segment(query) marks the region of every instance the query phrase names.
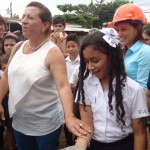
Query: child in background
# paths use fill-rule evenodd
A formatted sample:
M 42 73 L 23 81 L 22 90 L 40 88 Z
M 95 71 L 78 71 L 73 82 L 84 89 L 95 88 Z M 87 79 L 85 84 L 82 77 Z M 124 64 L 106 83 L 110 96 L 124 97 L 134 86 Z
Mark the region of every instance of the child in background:
M 75 34 L 69 34 L 66 39 L 66 45 L 68 56 L 65 60 L 66 60 L 67 72 L 68 79 L 69 81 L 73 73 L 76 68 L 79 68 L 80 63 L 79 50 L 80 45 L 80 41 L 77 35 Z M 72 90 L 74 90 L 73 88 Z
M 79 66 L 80 62 L 79 54 L 79 50 L 80 42 L 78 36 L 75 34 L 69 34 L 66 39 L 66 50 L 68 54 L 68 57 L 64 60 L 66 60 L 67 72 L 68 81 L 69 81 L 72 74 L 75 68 Z M 68 130 L 64 124 L 64 128 L 66 140 L 67 145 L 70 146 L 74 144 L 74 141 L 72 135 Z M 74 91 L 74 89 L 72 86 L 72 91 Z
M 2 39 L 4 34 L 7 29 L 7 26 L 4 18 L 0 15 L 0 57 L 3 53 L 2 52 Z M 0 126 L 0 149 L 3 149 L 4 145 L 3 136 L 4 127 L 1 125 Z M 2 71 L 0 71 L 1 73 L 2 76 Z
M 57 45 L 60 49 L 61 50 L 64 57 L 66 58 L 68 56 L 66 50 L 66 39 L 67 35 L 65 31 L 64 31 L 66 26 L 66 22 L 64 18 L 60 16 L 58 16 L 54 18 L 53 23 L 53 28 L 54 32 L 50 35 L 50 41 L 51 41 Z
M 9 116 L 8 107 L 8 94 L 7 94 L 4 99 L 3 102 L 4 111 L 5 117 L 5 125 L 7 130 L 6 131 L 6 135 L 5 137 L 6 145 L 8 149 L 9 150 L 15 150 L 16 148 L 16 142 L 14 134 L 14 131 L 12 127 L 12 120 Z M 3 53 L 4 53 L 1 57 L 1 66 L 3 71 L 4 71 L 7 65 L 8 60 L 11 52 L 16 43 L 19 42 L 19 38 L 14 34 L 13 33 L 9 33 L 5 35 L 2 40 L 3 42 Z
M 12 33 L 9 33 L 5 35 L 2 40 L 3 42 L 3 50 L 2 48 L 3 52 L 3 53 L 8 54 L 10 55 L 11 51 L 15 44 L 19 42 L 20 41 L 18 37 L 16 37 L 18 36 Z
M 77 90 L 75 91 L 76 97 L 76 101 L 79 101 L 80 115 L 82 121 L 87 123 L 92 129 L 92 133 L 85 136 L 78 136 L 75 146 L 69 147 L 64 150 L 86 150 L 87 146 L 89 150 L 146 150 L 147 146 L 146 118 L 149 114 L 147 106 L 144 92 L 141 86 L 136 82 L 128 77 L 127 77 L 122 56 L 122 52 L 120 48 L 117 34 L 114 28 L 105 28 L 94 34 L 87 35 L 82 42 L 80 49 L 80 66 L 79 81 L 77 85 Z M 80 127 L 81 128 L 85 127 L 81 122 Z
M 76 87 L 79 77 L 79 66 L 76 66 L 69 80 L 70 85 L 72 90 L 74 91 Z
M 150 45 L 150 29 L 145 29 L 142 35 L 145 43 L 149 45 Z
M 9 54 L 3 54 L 0 58 L 0 62 L 2 71 L 4 71 L 6 68 L 8 62 L 9 56 Z

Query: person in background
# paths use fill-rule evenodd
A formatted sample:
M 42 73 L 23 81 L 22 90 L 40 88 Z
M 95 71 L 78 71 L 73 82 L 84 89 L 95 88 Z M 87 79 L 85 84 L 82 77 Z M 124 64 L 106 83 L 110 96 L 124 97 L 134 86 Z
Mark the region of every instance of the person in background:
M 150 29 L 145 29 L 147 30 L 144 30 L 142 35 L 144 40 L 146 44 L 150 45 Z
M 76 87 L 79 77 L 79 65 L 75 67 L 71 76 L 69 80 L 70 85 L 72 90 L 74 91 Z
M 0 40 L 2 40 L 4 33 L 5 32 L 7 28 L 6 23 L 3 17 L 0 15 Z
M 150 73 L 149 71 L 149 75 L 147 83 L 147 90 L 146 88 L 145 92 L 147 98 L 148 106 L 149 112 L 150 110 Z M 149 120 L 149 124 L 150 126 L 150 122 Z
M 148 80 L 148 75 L 150 67 L 150 60 L 149 62 L 150 54 L 150 46 L 146 45 L 143 41 L 142 34 L 142 29 L 143 25 L 147 24 L 147 21 L 145 16 L 144 13 L 140 7 L 134 4 L 124 4 L 117 9 L 114 15 L 113 20 L 112 22 L 116 29 L 118 33 L 121 46 L 123 46 L 125 51 L 124 58 L 125 68 L 128 76 L 140 84 L 143 88 L 144 89 L 146 88 L 147 78 Z
M 79 80 L 75 94 L 76 100 L 79 104 L 81 120 L 86 123 L 92 128 L 92 132 L 84 136 L 78 136 L 75 146 L 69 147 L 64 150 L 86 150 L 88 146 L 88 150 L 147 150 L 147 139 L 146 122 L 146 118 L 149 114 L 146 102 L 146 99 L 143 88 L 136 82 L 127 76 L 125 70 L 124 61 L 122 57 L 122 52 L 120 48 L 119 43 L 117 32 L 112 28 L 104 28 L 98 32 L 94 34 L 88 35 L 84 38 L 80 47 L 80 67 Z M 81 128 L 85 127 L 81 122 L 80 127 Z
M 150 71 L 149 74 L 147 84 L 147 88 L 145 89 L 145 93 L 147 100 L 147 104 L 149 112 L 150 112 Z M 148 116 L 147 119 L 147 126 L 149 130 L 150 133 L 150 116 Z
M 8 60 L 10 55 L 8 54 L 3 54 L 0 58 L 1 69 L 4 71 L 6 69 Z
M 79 66 L 80 65 L 76 66 L 69 80 L 69 82 L 71 86 L 72 89 L 75 90 L 79 77 Z M 91 28 L 88 33 L 89 34 L 93 34 L 97 32 L 98 32 L 100 31 L 96 28 Z
M 4 33 L 5 32 L 7 28 L 6 23 L 3 17 L 0 15 L 0 57 L 3 53 L 2 52 L 2 40 Z M 3 149 L 4 147 L 3 134 L 4 128 L 0 122 L 0 149 L 4 150 Z M 2 74 L 2 71 L 1 72 Z
M 2 40 L 3 44 L 3 49 L 2 50 L 4 54 L 6 54 L 10 55 L 11 52 L 13 48 L 16 44 L 17 43 L 20 41 L 18 37 L 16 37 L 18 36 L 14 34 L 9 32 L 10 33 L 8 33 L 4 36 Z
M 68 55 L 66 51 L 66 39 L 67 35 L 65 31 L 64 31 L 66 26 L 66 22 L 64 18 L 60 16 L 58 16 L 54 18 L 53 21 L 53 33 L 51 33 L 50 38 L 50 40 L 58 46 L 62 52 L 64 57 L 66 58 Z
M 79 53 L 80 45 L 80 41 L 79 37 L 75 34 L 69 34 L 66 39 L 66 50 L 68 54 L 68 57 L 64 60 L 66 60 L 67 72 L 68 81 L 69 81 L 76 67 L 79 68 L 80 60 Z M 74 91 L 74 86 L 73 88 L 71 84 L 72 91 L 73 89 Z
M 8 150 L 15 150 L 16 148 L 16 142 L 13 128 L 12 127 L 12 118 L 10 118 L 8 108 L 8 98 L 9 93 L 6 93 L 8 94 L 4 97 L 3 102 L 4 111 L 5 117 L 5 125 L 6 129 L 5 142 L 7 144 L 5 144 Z M 6 34 L 5 35 L 2 40 L 3 45 L 3 49 L 2 49 L 4 54 L 1 57 L 1 62 L 2 70 L 4 71 L 6 69 L 9 57 L 11 52 L 13 48 L 19 41 L 19 38 L 14 34 L 9 32 Z
M 3 104 L 5 116 L 5 119 L 4 124 L 6 128 L 5 137 L 4 139 L 5 147 L 7 150 L 16 150 L 16 142 L 13 129 L 12 126 L 12 120 L 9 116 L 8 107 L 8 93 L 3 100 Z M 6 69 L 8 61 L 10 55 L 8 54 L 3 54 L 0 58 L 0 60 L 3 72 Z
M 17 144 L 17 150 L 57 150 L 60 135 L 65 115 L 65 121 L 67 128 L 77 136 L 81 135 L 85 135 L 91 131 L 88 126 L 84 122 L 84 128 L 79 128 L 81 121 L 75 118 L 73 111 L 73 100 L 71 89 L 69 83 L 67 79 L 66 67 L 64 58 L 60 50 L 54 43 L 49 40 L 50 31 L 52 20 L 51 13 L 48 8 L 41 3 L 37 2 L 30 2 L 26 7 L 22 17 L 22 30 L 23 34 L 27 39 L 17 51 L 16 50 L 19 44 L 15 45 L 11 53 L 7 68 L 5 70 L 0 81 L 0 103 L 9 90 L 9 113 L 12 118 L 12 126 L 13 126 Z M 0 105 L 0 116 L 4 121 L 4 111 L 2 105 Z
M 75 34 L 69 34 L 66 38 L 66 50 L 68 54 L 68 57 L 64 60 L 66 60 L 67 72 L 68 81 L 69 81 L 72 74 L 74 70 L 78 65 L 79 67 L 80 62 L 79 53 L 80 42 L 78 36 Z M 72 133 L 69 132 L 66 126 L 67 125 L 64 125 L 64 129 L 65 135 L 67 146 L 70 146 L 74 144 L 74 142 L 73 138 Z M 72 85 L 71 83 L 70 85 L 73 93 L 74 89 Z

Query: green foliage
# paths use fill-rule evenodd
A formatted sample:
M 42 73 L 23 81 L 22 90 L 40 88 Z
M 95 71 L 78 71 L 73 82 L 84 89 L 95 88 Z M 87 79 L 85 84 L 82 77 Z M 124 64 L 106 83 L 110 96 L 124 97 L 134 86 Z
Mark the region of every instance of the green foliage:
M 145 26 L 143 27 L 143 31 L 148 30 L 150 31 L 150 22 Z
M 127 0 L 115 0 L 115 1 L 104 4 L 104 3 L 97 6 L 99 9 L 98 8 L 99 12 L 98 10 L 98 15 L 100 23 L 100 25 L 101 27 L 103 23 L 107 22 L 111 22 L 113 18 L 113 16 L 115 12 L 118 7 L 124 4 L 129 3 L 129 1 Z
M 88 28 L 92 28 L 93 26 L 93 22 L 96 20 L 98 20 L 98 18 L 90 16 L 84 14 L 80 15 L 72 14 L 64 14 L 64 18 L 65 17 L 67 22 L 72 24 L 78 24 L 83 26 L 81 27 Z M 68 21 L 69 19 L 69 22 Z
M 57 5 L 57 8 L 64 13 L 63 17 L 64 16 L 68 24 L 69 23 L 82 25 L 82 27 L 89 28 L 95 27 L 97 28 L 102 27 L 102 25 L 103 23 L 112 21 L 112 19 L 116 9 L 120 6 L 124 4 L 129 3 L 129 0 L 115 0 L 109 3 L 104 3 L 104 0 L 96 0 L 96 3 L 91 2 L 89 5 L 82 4 L 76 5 L 67 4 L 63 5 Z

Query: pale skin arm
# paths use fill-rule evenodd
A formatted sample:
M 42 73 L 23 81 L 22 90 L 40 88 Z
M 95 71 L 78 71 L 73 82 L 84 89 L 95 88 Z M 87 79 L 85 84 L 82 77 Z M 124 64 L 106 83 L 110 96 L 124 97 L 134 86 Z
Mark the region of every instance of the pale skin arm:
M 89 127 L 85 124 L 84 129 L 81 129 L 79 126 L 81 121 L 77 119 L 74 117 L 73 108 L 73 98 L 71 90 L 67 77 L 66 64 L 63 56 L 60 50 L 56 47 L 54 47 L 54 49 L 53 47 L 49 53 L 46 58 L 45 63 L 47 67 L 50 71 L 51 72 L 55 82 L 58 89 L 58 90 L 63 108 L 64 110 L 65 118 L 65 122 L 68 128 L 71 132 L 77 136 L 84 135 L 86 135 L 88 131 L 89 133 L 90 131 Z
M 147 138 L 146 123 L 146 118 L 140 118 L 136 119 L 133 119 L 132 122 L 133 126 L 134 140 L 134 150 L 147 150 Z
M 5 96 L 8 92 L 9 89 L 8 84 L 8 76 L 7 78 L 8 71 L 8 67 L 16 51 L 16 49 L 18 45 L 19 44 L 16 44 L 13 49 L 10 56 L 7 67 L 6 68 L 0 80 L 0 116 L 3 121 L 5 119 L 4 115 L 4 111 L 2 105 L 2 101 Z
M 91 106 L 89 105 L 86 106 L 85 111 L 84 110 L 83 105 L 79 104 L 80 112 L 81 120 L 85 123 L 91 128 L 91 132 L 86 135 L 85 137 L 90 141 L 92 137 L 93 131 L 93 114 L 91 108 Z M 75 145 L 81 147 L 81 148 L 86 149 L 88 145 L 88 143 L 86 139 L 78 137 Z

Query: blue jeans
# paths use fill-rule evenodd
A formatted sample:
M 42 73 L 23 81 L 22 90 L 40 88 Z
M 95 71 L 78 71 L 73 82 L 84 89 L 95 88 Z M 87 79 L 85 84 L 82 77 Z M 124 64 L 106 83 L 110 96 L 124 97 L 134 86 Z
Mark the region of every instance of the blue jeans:
M 60 127 L 60 128 L 51 133 L 50 133 L 46 135 L 40 136 L 31 136 L 23 134 L 15 130 L 14 131 L 16 139 L 17 145 L 18 150 L 57 150 L 59 143 L 59 139 L 62 127 Z

